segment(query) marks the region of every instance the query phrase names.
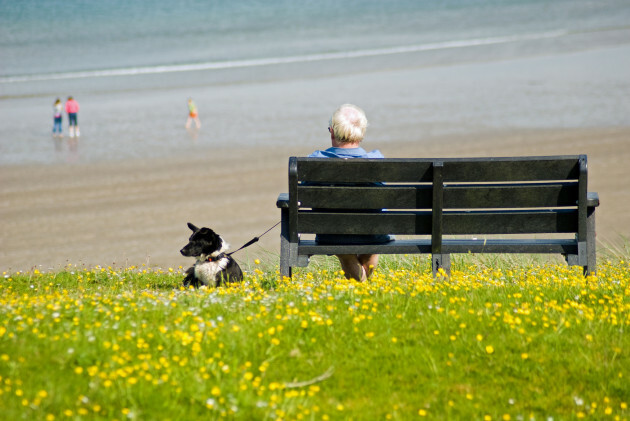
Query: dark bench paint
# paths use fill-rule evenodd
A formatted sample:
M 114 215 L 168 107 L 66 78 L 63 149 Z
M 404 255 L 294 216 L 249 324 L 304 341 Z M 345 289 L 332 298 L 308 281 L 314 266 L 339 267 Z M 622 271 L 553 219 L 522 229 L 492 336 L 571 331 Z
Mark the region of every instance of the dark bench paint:
M 310 255 L 350 254 L 355 253 L 401 254 L 423 253 L 431 254 L 434 274 L 441 268 L 449 274 L 451 253 L 557 253 L 565 255 L 569 264 L 583 266 L 585 274 L 596 272 L 595 209 L 599 204 L 598 194 L 587 192 L 587 155 L 529 157 L 417 159 L 343 159 L 290 157 L 289 162 L 289 192 L 280 194 L 277 203 L 282 215 L 280 271 L 282 276 L 291 276 L 292 267 L 307 267 Z M 347 245 L 321 245 L 312 240 L 300 240 L 300 234 L 395 234 L 397 239 L 385 244 Z M 488 239 L 482 236 L 524 234 L 518 238 Z M 408 239 L 407 236 L 425 236 Z

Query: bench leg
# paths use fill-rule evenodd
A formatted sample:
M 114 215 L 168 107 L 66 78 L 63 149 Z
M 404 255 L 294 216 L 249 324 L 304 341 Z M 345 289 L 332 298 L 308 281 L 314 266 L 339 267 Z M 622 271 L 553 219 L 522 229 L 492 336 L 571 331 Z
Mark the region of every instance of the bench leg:
M 579 261 L 578 256 L 577 254 L 566 254 L 564 256 L 568 266 L 573 266 L 580 265 Z
M 577 265 L 582 266 L 584 276 L 592 275 L 596 275 L 597 271 L 596 262 L 596 242 L 595 219 L 595 208 L 588 208 L 587 225 L 587 237 L 585 242 L 578 243 L 578 255 L 566 255 L 565 257 L 569 266 Z
M 578 244 L 578 254 L 568 254 L 564 256 L 568 266 L 580 266 L 583 268 L 583 272 L 584 276 L 588 276 L 591 272 L 595 272 L 589 268 L 595 268 L 595 262 L 591 256 L 591 247 L 587 240 L 587 242 L 582 242 Z
M 432 271 L 434 278 L 436 275 L 441 267 L 447 275 L 450 276 L 450 254 L 432 254 Z
M 292 272 L 290 264 L 291 257 L 290 254 L 291 250 L 289 238 L 289 232 L 288 209 L 282 209 L 281 214 L 281 233 L 280 256 L 280 277 L 292 277 Z
M 280 274 L 282 278 L 286 277 L 291 278 L 292 276 L 292 269 L 288 264 L 284 265 L 281 264 L 285 262 L 281 262 Z
M 587 264 L 584 268 L 584 272 L 585 276 L 591 274 L 596 275 L 597 271 L 596 262 L 596 238 L 595 215 L 595 207 L 589 207 L 587 211 L 587 239 L 586 243 L 587 253 L 586 260 L 587 258 Z

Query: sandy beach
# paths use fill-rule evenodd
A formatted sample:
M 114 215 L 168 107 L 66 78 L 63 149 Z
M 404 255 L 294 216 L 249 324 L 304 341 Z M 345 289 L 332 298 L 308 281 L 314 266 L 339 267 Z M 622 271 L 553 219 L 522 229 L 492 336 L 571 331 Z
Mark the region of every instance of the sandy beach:
M 163 90 L 148 87 L 136 91 L 98 92 L 87 89 L 75 94 L 84 107 L 82 133 L 76 154 L 64 144 L 56 151 L 48 133 L 49 104 L 38 97 L 3 100 L 0 111 L 13 123 L 26 108 L 42 114 L 43 128 L 34 148 L 40 154 L 56 155 L 55 162 L 0 166 L 0 270 L 57 270 L 67 265 L 178 268 L 191 262 L 178 254 L 190 234 L 185 222 L 212 227 L 236 248 L 273 226 L 281 217 L 274 203 L 279 193 L 286 190 L 288 156 L 301 156 L 329 146 L 326 127 L 330 113 L 343 102 L 353 102 L 365 108 L 371 124 L 363 147 L 380 150 L 388 157 L 439 157 L 589 154 L 589 190 L 599 192 L 601 204 L 597 212 L 597 234 L 601 252 L 606 247 L 619 249 L 630 234 L 630 177 L 626 166 L 630 158 L 630 80 L 630 47 L 624 45 L 579 52 L 428 68 L 399 60 L 398 65 L 365 72 L 354 70 L 347 75 L 327 74 L 215 85 L 209 82 L 195 87 L 195 98 L 201 105 L 202 129 L 192 137 L 183 128 L 185 116 L 172 114 L 171 98 L 182 101 L 192 89 L 189 75 L 182 75 L 182 86 Z M 234 255 L 245 267 L 257 258 L 278 262 L 279 231 L 276 227 L 257 244 Z M 115 159 L 116 151 L 108 149 L 107 138 L 97 138 L 91 125 L 100 117 L 111 121 L 105 126 L 109 140 L 122 130 L 137 134 L 124 158 Z M 166 141 L 180 142 L 180 153 L 153 157 L 149 151 Z M 132 121 L 120 103 L 156 113 L 135 114 Z M 2 136 L 15 136 L 6 124 Z M 90 159 L 101 153 L 106 159 Z
M 168 268 L 191 263 L 177 252 L 185 243 L 189 234 L 186 221 L 212 227 L 236 248 L 273 226 L 280 218 L 275 203 L 278 193 L 286 191 L 287 155 L 251 148 L 247 160 L 226 149 L 184 160 L 174 159 L 68 166 L 0 168 L 2 205 L 1 260 L 3 271 L 59 269 L 67 264 L 123 267 L 147 265 Z M 439 139 L 422 146 L 407 143 L 386 145 L 382 150 L 389 157 L 450 156 L 492 156 L 562 154 L 568 150 L 589 154 L 589 190 L 599 192 L 601 205 L 597 212 L 598 241 L 603 245 L 618 247 L 630 232 L 628 173 L 624 163 L 630 159 L 630 129 L 575 130 L 492 133 Z M 278 260 L 279 228 L 262 237 L 259 243 L 235 255 L 240 262 L 247 264 L 256 258 Z

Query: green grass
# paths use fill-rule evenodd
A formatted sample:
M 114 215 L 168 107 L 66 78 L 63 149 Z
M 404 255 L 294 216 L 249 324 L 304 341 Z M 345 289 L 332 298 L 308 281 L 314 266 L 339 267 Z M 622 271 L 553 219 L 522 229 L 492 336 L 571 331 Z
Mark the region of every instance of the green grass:
M 297 271 L 292 281 L 278 279 L 277 268 L 269 264 L 242 265 L 248 271 L 244 284 L 229 288 L 181 290 L 182 270 L 89 268 L 69 267 L 61 272 L 6 274 L 0 282 L 0 419 L 55 420 L 77 419 L 158 420 L 218 419 L 261 420 L 511 419 L 629 419 L 630 415 L 630 264 L 616 255 L 599 265 L 597 277 L 583 278 L 579 270 L 560 263 L 524 258 L 481 259 L 467 256 L 454 259 L 452 277 L 431 277 L 428 259 L 403 256 L 383 258 L 375 277 L 363 284 L 344 280 L 334 258 L 316 258 L 307 269 Z

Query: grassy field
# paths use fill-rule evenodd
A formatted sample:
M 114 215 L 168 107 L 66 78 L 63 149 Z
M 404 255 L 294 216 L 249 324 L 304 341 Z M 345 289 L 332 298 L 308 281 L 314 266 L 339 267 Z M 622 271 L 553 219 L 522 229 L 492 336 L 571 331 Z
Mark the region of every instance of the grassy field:
M 5 274 L 0 283 L 0 420 L 184 420 L 207 419 L 270 420 L 406 420 L 410 419 L 513 420 L 630 419 L 630 264 L 623 259 L 600 259 L 597 277 L 582 278 L 579 269 L 559 264 L 503 258 L 481 261 L 466 257 L 455 261 L 452 277 L 431 277 L 428 258 L 402 257 L 385 259 L 373 278 L 365 284 L 348 281 L 337 271 L 334 258 L 316 260 L 308 269 L 299 271 L 292 280 L 278 280 L 277 267 L 250 264 L 243 285 L 213 290 L 181 290 L 182 268 L 160 270 L 137 267 L 123 269 L 67 267 L 63 272 Z

